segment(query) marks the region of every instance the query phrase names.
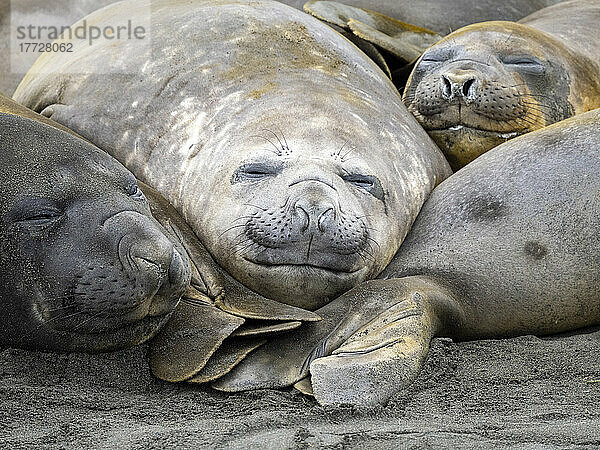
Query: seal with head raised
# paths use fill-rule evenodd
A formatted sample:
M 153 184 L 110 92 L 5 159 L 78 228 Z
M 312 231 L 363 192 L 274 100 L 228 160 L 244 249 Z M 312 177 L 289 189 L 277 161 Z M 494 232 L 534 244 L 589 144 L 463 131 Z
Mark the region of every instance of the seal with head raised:
M 190 282 L 189 260 L 183 248 L 169 239 L 164 228 L 152 217 L 147 203 L 132 174 L 113 158 L 83 140 L 57 128 L 48 120 L 0 96 L 0 290 L 2 309 L 0 316 L 0 345 L 40 350 L 77 351 L 104 351 L 138 344 L 152 337 L 167 321 Z
M 509 139 L 600 106 L 600 2 L 596 0 L 574 0 L 543 9 L 515 23 L 507 22 L 486 22 L 468 26 L 449 35 L 424 53 L 414 68 L 404 92 L 404 102 L 444 152 L 454 169 L 460 168 L 491 148 Z
M 379 279 L 365 282 L 317 311 L 324 320 L 269 343 L 250 356 L 228 375 L 216 382 L 214 386 L 225 391 L 288 386 L 310 374 L 315 396 L 320 403 L 370 405 L 384 403 L 416 377 L 426 357 L 432 337 L 443 336 L 461 340 L 507 337 L 526 334 L 545 335 L 600 324 L 600 252 L 597 243 L 600 236 L 600 186 L 599 169 L 600 110 L 594 110 L 507 142 L 493 149 L 446 180 L 432 193 L 399 251 Z M 304 380 L 297 386 L 305 391 L 310 387 Z
M 396 252 L 430 191 L 450 173 L 442 154 L 403 105 L 394 86 L 371 60 L 329 27 L 310 16 L 274 1 L 251 1 L 159 0 L 152 2 L 152 49 L 143 51 L 132 41 L 103 41 L 90 49 L 87 42 L 73 41 L 73 53 L 43 54 L 15 92 L 15 98 L 81 134 L 121 160 L 136 176 L 161 192 L 185 218 L 220 266 L 241 283 L 264 296 L 307 309 L 317 309 L 351 287 L 380 273 Z M 107 7 L 87 17 L 87 22 L 102 26 L 115 16 L 136 18 L 148 3 L 125 1 Z M 123 69 L 120 75 L 90 73 L 111 63 Z

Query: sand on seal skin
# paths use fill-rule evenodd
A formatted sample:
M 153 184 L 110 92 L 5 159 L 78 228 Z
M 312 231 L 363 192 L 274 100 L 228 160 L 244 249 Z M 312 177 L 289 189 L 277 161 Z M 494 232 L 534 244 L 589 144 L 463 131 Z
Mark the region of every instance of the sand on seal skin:
M 144 346 L 117 353 L 97 355 L 70 355 L 48 354 L 9 349 L 0 351 L 0 448 L 270 448 L 281 449 L 324 448 L 398 449 L 443 448 L 599 448 L 600 441 L 600 331 L 592 330 L 582 333 L 542 339 L 530 336 L 504 340 L 487 340 L 456 344 L 446 339 L 436 339 L 426 366 L 415 384 L 393 398 L 386 407 L 369 410 L 323 408 L 297 392 L 267 390 L 230 395 L 218 393 L 207 388 L 161 382 L 150 375 Z

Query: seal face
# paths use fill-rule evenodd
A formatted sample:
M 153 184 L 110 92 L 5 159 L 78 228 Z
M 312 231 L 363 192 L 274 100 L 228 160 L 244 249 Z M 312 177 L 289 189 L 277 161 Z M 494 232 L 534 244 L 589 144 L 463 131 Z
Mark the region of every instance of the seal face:
M 424 53 L 414 69 L 404 94 L 404 102 L 444 152 L 454 168 L 459 168 L 491 148 L 509 139 L 574 115 L 574 107 L 569 101 L 571 81 L 568 49 L 554 38 L 528 26 L 506 22 L 495 22 L 467 27 L 450 35 Z
M 189 261 L 184 251 L 168 239 L 163 228 L 152 218 L 148 205 L 132 174 L 107 154 L 72 135 L 36 121 L 10 114 L 0 114 L 0 193 L 0 263 L 2 315 L 0 319 L 1 345 L 43 350 L 74 351 L 104 351 L 137 344 L 149 338 L 166 322 L 190 280 Z
M 211 230 L 202 236 L 211 252 L 227 271 L 244 284 L 270 298 L 285 299 L 293 295 L 297 300 L 314 298 L 321 302 L 338 295 L 364 279 L 375 276 L 388 256 L 387 249 L 396 245 L 393 237 L 403 233 L 392 218 L 402 213 L 390 200 L 391 181 L 378 162 L 372 161 L 355 148 L 359 138 L 346 141 L 338 140 L 338 148 L 322 143 L 324 136 L 306 137 L 300 140 L 281 132 L 249 130 L 242 133 L 248 137 L 249 148 L 241 152 L 232 152 L 223 161 L 222 174 L 213 180 L 213 192 L 219 192 L 219 203 L 209 199 L 203 203 L 204 217 L 198 228 Z M 312 301 L 302 301 L 302 307 L 314 308 Z
M 418 61 L 408 81 L 404 94 L 404 102 L 444 152 L 454 169 L 460 168 L 491 148 L 507 140 L 581 113 L 600 107 L 600 73 L 598 40 L 600 36 L 597 25 L 600 15 L 600 5 L 595 0 L 582 0 L 561 3 L 541 10 L 515 23 L 499 21 L 474 24 L 454 32 L 426 51 Z
M 120 160 L 140 179 L 159 191 L 183 216 L 218 263 L 239 281 L 262 295 L 297 307 L 316 309 L 355 284 L 377 275 L 393 257 L 429 192 L 451 172 L 442 155 L 401 102 L 396 89 L 375 64 L 328 26 L 305 14 L 275 2 L 211 1 L 153 1 L 152 12 L 160 24 L 152 30 L 153 53 L 140 53 L 134 42 L 106 42 L 107 50 L 90 53 L 87 45 L 74 44 L 74 54 L 46 55 L 37 62 L 57 71 L 40 75 L 34 66 L 14 95 L 18 101 L 71 128 Z M 95 13 L 87 18 L 101 24 L 117 13 L 127 17 L 139 14 L 139 2 L 124 1 Z M 100 76 L 88 73 L 91 68 L 113 63 L 116 56 L 126 73 L 143 72 L 138 76 Z

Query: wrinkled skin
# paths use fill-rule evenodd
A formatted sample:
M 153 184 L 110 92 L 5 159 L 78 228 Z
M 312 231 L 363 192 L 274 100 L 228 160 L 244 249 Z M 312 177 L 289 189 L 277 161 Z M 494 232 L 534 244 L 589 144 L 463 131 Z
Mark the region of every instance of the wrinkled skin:
M 507 140 L 600 106 L 600 66 L 598 62 L 600 34 L 596 25 L 600 19 L 600 4 L 585 0 L 580 2 L 568 2 L 539 12 L 517 24 L 506 22 L 487 22 L 466 27 L 451 34 L 426 51 L 418 61 L 408 81 L 403 97 L 406 105 L 444 152 L 454 169 L 459 169 L 483 153 Z M 569 18 L 571 31 L 565 17 Z
M 118 158 L 140 179 L 158 190 L 184 217 L 218 263 L 243 284 L 261 295 L 312 311 L 363 280 L 375 277 L 393 257 L 429 192 L 450 173 L 448 164 L 402 103 L 393 85 L 367 57 L 327 26 L 309 16 L 275 2 L 223 1 L 218 4 L 197 0 L 193 2 L 159 1 L 153 3 L 152 53 L 145 53 L 129 41 L 110 42 L 103 51 L 75 42 L 74 53 L 43 55 L 15 92 L 16 100 L 71 128 Z M 137 2 L 123 2 L 91 15 L 88 20 L 101 23 L 113 14 L 135 18 L 141 8 Z M 112 64 L 117 60 L 127 75 L 99 75 L 78 73 Z M 36 69 L 46 67 L 75 74 L 39 74 Z
M 39 350 L 97 352 L 137 345 L 153 336 L 167 320 L 190 281 L 189 259 L 181 247 L 173 244 L 162 227 L 154 219 L 133 175 L 110 156 L 78 138 L 37 121 L 2 113 L 0 117 L 0 193 L 0 300 L 2 307 L 0 318 L 0 345 Z

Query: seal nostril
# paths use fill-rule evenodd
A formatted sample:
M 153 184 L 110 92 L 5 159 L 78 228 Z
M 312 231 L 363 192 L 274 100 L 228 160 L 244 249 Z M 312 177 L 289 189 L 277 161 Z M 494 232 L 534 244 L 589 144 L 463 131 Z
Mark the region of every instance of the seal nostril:
M 474 90 L 474 84 L 475 80 L 476 79 L 473 78 L 466 80 L 462 87 L 462 93 L 464 97 L 468 97 L 472 95 Z
M 321 232 L 325 231 L 324 229 L 324 225 L 327 220 L 332 216 L 334 211 L 333 208 L 329 208 L 321 214 L 318 219 L 318 227 Z
M 442 97 L 449 99 L 452 97 L 452 84 L 448 78 L 442 74 L 441 79 Z
M 310 216 L 308 212 L 301 206 L 296 204 L 295 209 L 297 212 L 297 216 L 301 219 L 302 223 L 300 227 L 300 231 L 303 232 L 307 230 L 309 226 L 310 222 Z

